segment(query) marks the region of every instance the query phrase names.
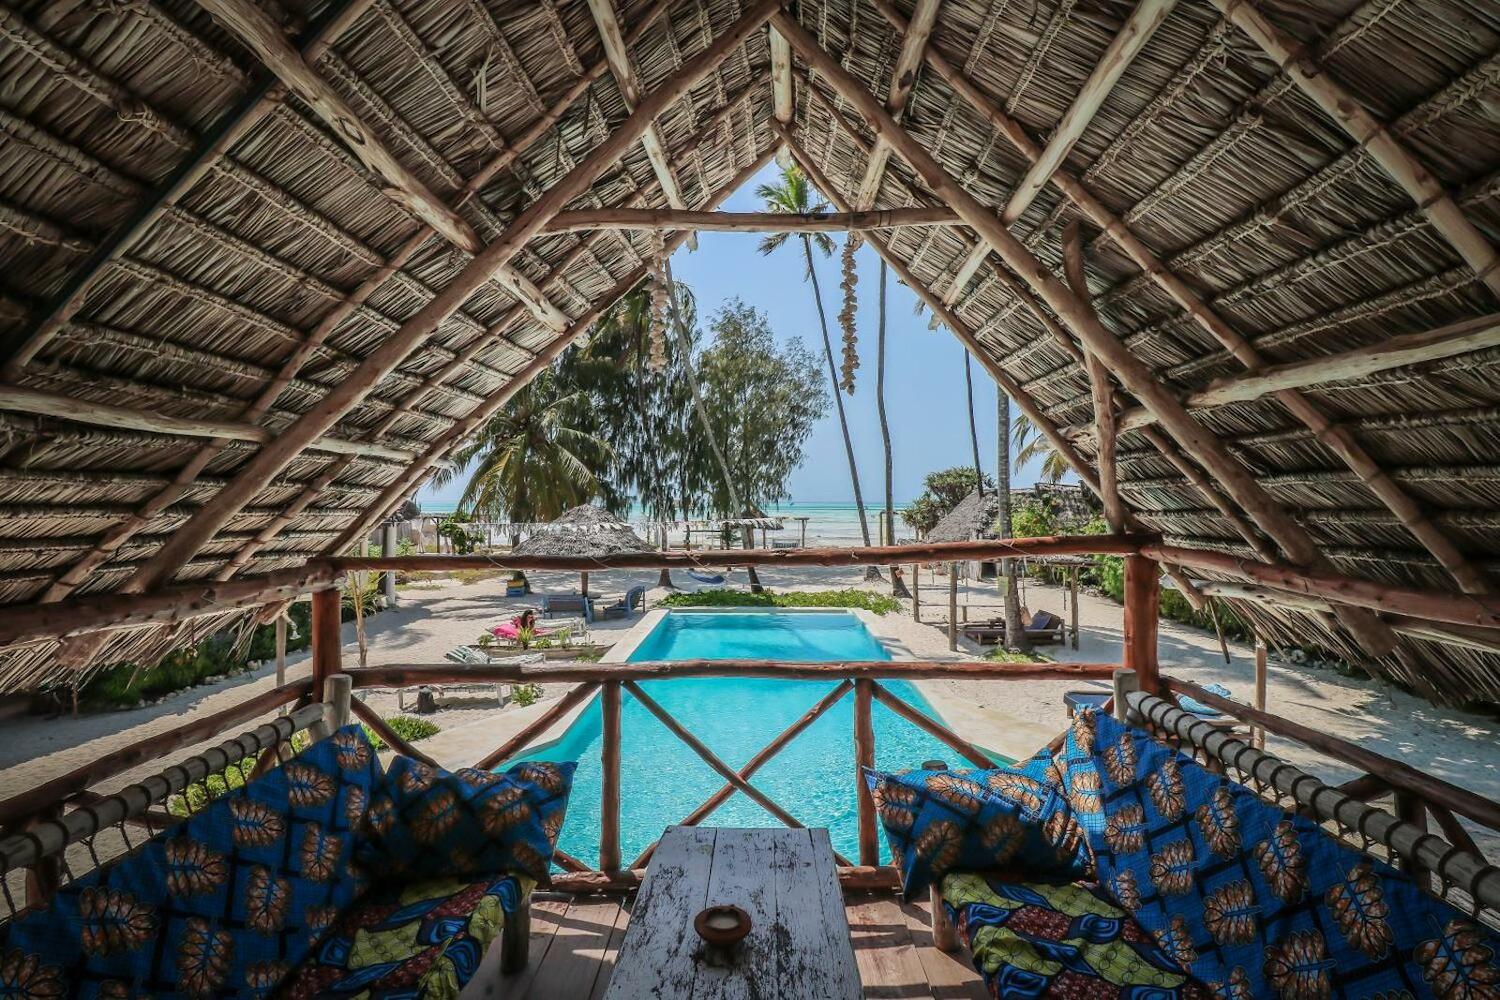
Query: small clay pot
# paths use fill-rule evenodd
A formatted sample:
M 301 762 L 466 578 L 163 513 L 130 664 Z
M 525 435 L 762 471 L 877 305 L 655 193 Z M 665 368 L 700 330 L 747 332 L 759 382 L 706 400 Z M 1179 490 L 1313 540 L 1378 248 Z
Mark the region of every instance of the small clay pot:
M 726 950 L 731 949 L 747 936 L 751 928 L 751 921 L 748 913 L 738 906 L 730 905 L 710 906 L 699 912 L 694 919 L 694 930 L 710 947 Z

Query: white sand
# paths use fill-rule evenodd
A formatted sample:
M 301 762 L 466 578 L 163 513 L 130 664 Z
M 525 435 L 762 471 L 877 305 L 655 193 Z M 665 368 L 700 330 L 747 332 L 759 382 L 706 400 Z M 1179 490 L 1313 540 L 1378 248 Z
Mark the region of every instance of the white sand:
M 1373 682 L 1286 663 L 1271 656 L 1268 705 L 1273 712 L 1401 760 L 1490 798 L 1500 797 L 1500 744 L 1494 719 L 1439 707 Z M 251 674 L 184 692 L 157 706 L 71 718 L 7 720 L 0 746 L 0 798 L 77 767 L 103 752 L 173 728 L 201 714 L 220 710 L 275 683 L 270 664 Z M 482 629 L 506 619 L 537 599 L 507 599 L 498 578 L 465 585 L 447 582 L 402 589 L 400 609 L 375 616 L 369 623 L 370 664 L 438 663 L 452 647 L 474 641 Z M 1065 726 L 1062 692 L 1095 685 L 1082 681 L 921 681 L 924 692 L 957 732 L 986 747 L 1013 757 L 1027 756 Z M 445 765 L 473 763 L 546 709 L 546 701 L 527 708 L 496 709 L 492 702 L 445 709 L 430 717 L 445 730 L 422 746 Z M 1202 683 L 1221 682 L 1247 702 L 1253 692 L 1253 661 L 1249 647 L 1231 642 L 1232 663 L 1225 665 L 1214 635 L 1163 621 L 1160 646 L 1163 671 Z M 1081 601 L 1082 648 L 1046 647 L 1058 660 L 1117 663 L 1121 655 L 1121 608 L 1087 593 Z M 973 658 L 973 652 L 948 653 L 945 633 L 936 626 L 913 623 L 909 608 L 880 619 L 879 634 L 896 656 L 926 659 Z M 762 581 L 778 590 L 863 586 L 861 569 L 763 570 Z M 1354 768 L 1320 759 L 1296 745 L 1272 737 L 1267 748 L 1334 783 L 1356 776 Z M 655 584 L 656 571 L 615 571 L 590 575 L 591 592 L 617 595 L 633 584 Z M 922 574 L 923 620 L 932 621 L 946 616 L 946 579 Z M 971 619 L 999 613 L 995 589 L 977 584 L 962 591 Z M 1059 589 L 1027 584 L 1028 607 L 1064 613 Z M 570 592 L 578 586 L 575 574 L 534 573 L 531 580 L 539 592 Z M 634 624 L 636 619 L 597 624 L 594 638 L 607 642 Z M 378 691 L 368 702 L 384 715 L 396 712 L 396 694 Z M 358 663 L 352 622 L 344 627 L 344 662 Z M 293 657 L 288 678 L 307 676 L 306 653 Z M 160 768 L 147 765 L 107 784 L 112 788 Z M 1475 831 L 1481 847 L 1500 847 L 1500 835 Z M 731 584 L 745 585 L 741 570 L 730 576 Z M 558 697 L 564 687 L 556 684 L 546 698 Z M 665 592 L 653 589 L 647 599 L 653 602 Z

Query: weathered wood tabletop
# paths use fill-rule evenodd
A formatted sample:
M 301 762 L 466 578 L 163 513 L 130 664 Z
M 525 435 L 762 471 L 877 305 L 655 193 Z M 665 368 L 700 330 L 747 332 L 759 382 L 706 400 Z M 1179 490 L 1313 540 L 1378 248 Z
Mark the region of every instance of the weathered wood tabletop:
M 861 985 L 829 837 L 826 829 L 744 829 L 669 826 L 651 860 L 648 873 L 637 898 L 606 995 L 607 1000 L 636 1000 L 640 998 L 766 998 L 791 997 L 826 1000 L 861 997 Z M 751 929 L 731 965 L 715 964 L 704 959 L 704 945 L 693 929 L 693 918 L 708 905 L 738 905 L 751 916 Z

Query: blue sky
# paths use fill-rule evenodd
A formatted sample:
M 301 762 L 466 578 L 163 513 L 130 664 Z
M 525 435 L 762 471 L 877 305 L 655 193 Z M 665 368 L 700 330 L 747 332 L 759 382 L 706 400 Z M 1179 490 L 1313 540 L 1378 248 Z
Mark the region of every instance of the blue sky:
M 929 314 L 915 314 L 916 296 L 891 276 L 888 280 L 886 402 L 892 433 L 895 498 L 902 503 L 920 493 L 922 477 L 930 471 L 972 462 L 963 374 L 963 347 L 946 329 L 928 330 Z M 774 255 L 762 256 L 757 250 L 759 234 L 700 233 L 696 252 L 681 248 L 671 261 L 675 278 L 693 288 L 701 324 L 725 301 L 736 296 L 764 311 L 779 341 L 799 337 L 822 360 L 821 334 L 811 289 L 804 278 L 800 247 L 790 240 Z M 861 363 L 854 397 L 843 396 L 866 502 L 875 503 L 882 488 L 883 458 L 874 393 L 879 259 L 868 246 L 859 249 L 858 324 Z M 852 500 L 847 462 L 833 404 L 807 441 L 803 465 L 790 477 L 792 499 L 803 502 Z M 988 374 L 976 363 L 973 367 L 981 460 L 986 472 L 993 474 L 996 454 L 996 391 Z M 842 306 L 838 254 L 817 264 L 837 360 L 840 347 L 836 315 Z M 765 207 L 753 192 L 758 184 L 777 179 L 778 169 L 774 163 L 724 203 L 724 211 L 760 211 Z M 453 502 L 462 491 L 462 477 L 443 489 L 423 488 L 418 502 Z M 1016 485 L 1035 482 L 1035 466 L 1017 472 Z

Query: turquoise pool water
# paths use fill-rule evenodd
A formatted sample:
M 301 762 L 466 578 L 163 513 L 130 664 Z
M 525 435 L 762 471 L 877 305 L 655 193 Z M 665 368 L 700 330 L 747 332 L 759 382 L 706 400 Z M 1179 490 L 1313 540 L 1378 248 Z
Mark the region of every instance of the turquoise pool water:
M 630 661 L 749 658 L 791 661 L 886 660 L 890 657 L 855 615 L 845 613 L 700 613 L 673 611 L 637 647 Z M 835 686 L 834 682 L 744 678 L 676 678 L 644 683 L 647 692 L 730 766 L 738 769 Z M 722 786 L 723 779 L 627 693 L 622 703 L 621 826 L 622 854 L 627 865 L 669 825 L 679 822 Z M 751 782 L 807 826 L 828 826 L 836 850 L 852 860 L 858 854 L 853 747 L 853 695 L 851 691 L 754 775 Z M 596 697 L 559 739 L 519 759 L 577 760 L 578 770 L 559 847 L 590 864 L 597 862 L 601 779 L 601 708 Z M 877 766 L 883 769 L 912 768 L 932 758 L 960 763 L 951 750 L 877 703 L 873 708 Z M 738 791 L 704 821 L 712 826 L 779 826 L 778 821 Z M 907 681 L 888 681 L 883 685 L 928 715 L 939 718 L 918 690 Z

